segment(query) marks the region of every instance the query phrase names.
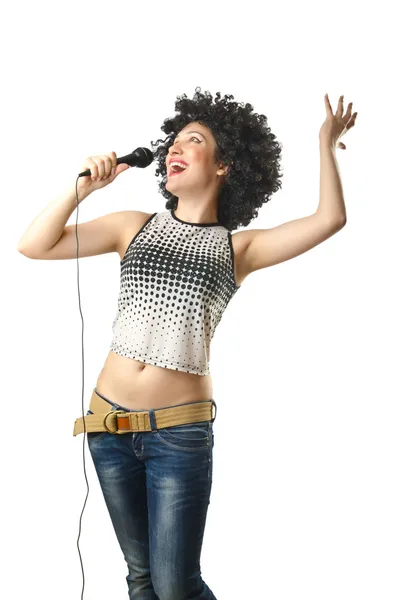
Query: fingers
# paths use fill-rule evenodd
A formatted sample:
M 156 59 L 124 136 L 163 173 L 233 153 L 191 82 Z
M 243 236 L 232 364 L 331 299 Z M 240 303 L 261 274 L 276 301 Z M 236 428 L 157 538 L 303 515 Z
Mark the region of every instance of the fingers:
M 328 94 L 326 94 L 325 97 L 325 104 L 327 116 L 329 117 L 333 116 L 333 113 L 331 105 L 329 99 Z
M 344 97 L 342 94 L 339 99 L 337 111 L 335 116 L 337 116 L 342 117 L 343 111 L 343 101 Z M 325 101 L 327 113 L 329 116 L 333 116 L 333 112 L 331 104 L 327 93 L 325 96 Z
M 349 128 L 355 125 L 356 118 L 358 113 L 356 111 L 349 119 L 347 127 Z
M 97 180 L 100 181 L 108 178 L 111 173 L 112 167 L 112 157 L 109 155 L 104 155 L 97 157 L 98 159 L 98 176 Z
M 115 172 L 117 165 L 117 157 L 114 151 L 108 154 L 95 156 L 87 158 L 87 165 L 91 172 L 91 179 L 94 180 L 99 181 L 107 178 Z
M 343 95 L 339 97 L 339 99 L 337 111 L 335 116 L 339 118 L 342 118 L 343 112 L 343 103 L 344 97 Z
M 113 150 L 109 155 L 109 156 L 111 160 L 111 172 L 112 176 L 115 172 L 117 167 L 117 157 L 115 152 Z
M 346 115 L 345 115 L 348 121 L 350 119 L 352 108 L 353 103 L 351 101 L 348 105 L 347 112 L 346 110 Z
M 339 97 L 338 107 L 335 116 L 341 119 L 345 122 L 347 128 L 349 128 L 355 124 L 355 120 L 357 116 L 357 111 L 352 116 L 352 110 L 353 102 L 349 103 L 345 114 L 343 117 L 343 103 L 344 97 L 343 95 Z M 332 107 L 329 100 L 328 93 L 325 96 L 325 103 L 326 107 L 327 117 L 334 117 Z

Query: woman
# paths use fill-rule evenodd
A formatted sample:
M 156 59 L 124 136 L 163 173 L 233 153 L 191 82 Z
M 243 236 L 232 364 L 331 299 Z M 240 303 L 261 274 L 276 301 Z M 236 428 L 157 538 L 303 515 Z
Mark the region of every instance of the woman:
M 252 229 L 231 234 L 232 230 L 248 225 L 258 214 L 258 209 L 281 187 L 279 163 L 281 147 L 267 125 L 266 116 L 253 113 L 253 106 L 233 103 L 233 96 L 215 97 L 197 88 L 193 98 L 177 97 L 175 118 L 165 120 L 162 129 L 168 137 L 155 143 L 161 194 L 167 199 L 165 210 L 153 214 L 136 211 L 115 212 L 79 226 L 79 257 L 117 251 L 121 259 L 121 285 L 111 347 L 92 396 L 87 417 L 89 447 L 113 526 L 128 566 L 127 581 L 130 599 L 151 600 L 215 599 L 215 595 L 201 577 L 200 556 L 212 483 L 214 402 L 209 367 L 210 343 L 224 310 L 249 273 L 292 258 L 317 245 L 341 229 L 347 220 L 334 153 L 338 138 L 354 124 L 356 113 L 351 118 L 351 104 L 344 117 L 341 99 L 335 116 L 326 96 L 327 118 L 320 131 L 321 183 L 320 204 L 315 214 L 266 230 Z M 19 250 L 34 259 L 73 259 L 76 255 L 75 225 L 64 226 L 75 207 L 75 189 L 69 191 L 39 215 L 21 239 Z M 91 176 L 78 179 L 79 203 L 93 191 L 111 183 L 128 165 L 117 165 L 115 153 L 88 158 L 81 167 L 91 169 Z M 83 418 L 76 419 L 74 434 L 84 431 Z

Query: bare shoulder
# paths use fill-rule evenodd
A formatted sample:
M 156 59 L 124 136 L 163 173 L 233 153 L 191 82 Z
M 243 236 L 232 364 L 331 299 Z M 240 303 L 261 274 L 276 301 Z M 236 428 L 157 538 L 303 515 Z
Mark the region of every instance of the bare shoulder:
M 120 235 L 117 247 L 117 251 L 121 260 L 124 256 L 132 238 L 136 235 L 143 226 L 152 215 L 154 213 L 149 213 L 142 211 L 133 210 L 129 211 L 123 211 L 119 213 L 121 217 Z

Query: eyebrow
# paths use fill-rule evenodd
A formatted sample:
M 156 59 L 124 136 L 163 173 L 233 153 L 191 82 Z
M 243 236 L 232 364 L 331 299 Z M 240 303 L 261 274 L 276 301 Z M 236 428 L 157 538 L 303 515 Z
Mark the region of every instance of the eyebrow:
M 206 139 L 206 137 L 201 132 L 195 131 L 187 131 L 189 132 L 185 132 L 184 135 L 187 135 L 192 133 L 196 133 L 200 135 Z M 180 136 L 178 134 L 175 139 L 176 139 Z

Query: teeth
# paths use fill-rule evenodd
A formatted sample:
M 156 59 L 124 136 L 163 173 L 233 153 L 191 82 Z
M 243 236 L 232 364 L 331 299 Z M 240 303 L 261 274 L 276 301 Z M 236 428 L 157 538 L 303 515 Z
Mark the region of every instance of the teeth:
M 171 168 L 172 168 L 176 165 L 177 165 L 183 168 L 184 169 L 186 169 L 187 168 L 185 164 L 178 162 L 175 161 L 171 163 Z

